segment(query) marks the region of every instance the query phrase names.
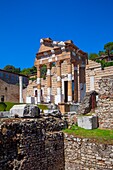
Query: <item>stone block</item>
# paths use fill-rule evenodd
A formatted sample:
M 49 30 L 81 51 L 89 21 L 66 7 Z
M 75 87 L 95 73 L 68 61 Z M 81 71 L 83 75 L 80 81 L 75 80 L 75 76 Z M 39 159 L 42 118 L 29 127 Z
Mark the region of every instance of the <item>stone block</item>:
M 20 117 L 39 117 L 40 113 L 40 109 L 35 105 L 31 104 L 21 104 L 19 105 L 15 105 L 10 109 L 10 113 L 11 117 L 17 117 L 15 116 Z
M 83 128 L 86 129 L 94 129 L 98 127 L 98 120 L 97 116 L 79 116 L 77 119 L 78 126 Z
M 10 117 L 10 112 L 8 111 L 0 111 L 0 118 L 9 117 Z

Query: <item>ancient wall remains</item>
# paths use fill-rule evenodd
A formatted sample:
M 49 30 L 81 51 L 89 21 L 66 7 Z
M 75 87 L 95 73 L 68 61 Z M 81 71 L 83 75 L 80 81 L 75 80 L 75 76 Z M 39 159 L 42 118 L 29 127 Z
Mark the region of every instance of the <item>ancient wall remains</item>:
M 88 63 L 88 65 L 86 65 L 86 91 L 88 92 L 92 90 L 94 90 L 98 92 L 99 92 L 99 85 L 98 83 L 101 78 L 107 76 L 112 76 L 113 74 L 113 66 L 107 67 L 106 66 L 103 70 L 101 67 L 101 64 L 93 61 L 91 60 L 89 60 Z
M 65 170 L 112 170 L 113 168 L 113 145 L 109 144 L 105 144 L 99 143 L 93 140 L 89 139 L 84 139 L 72 136 L 72 135 L 70 136 L 66 134 L 65 137 Z
M 107 77 L 100 79 L 99 84 L 99 98 L 97 104 L 97 109 L 95 111 L 99 119 L 99 127 L 102 128 L 109 129 L 113 129 L 113 76 L 109 76 L 111 77 Z
M 85 138 L 75 137 L 71 135 L 64 134 L 60 131 L 63 126 L 63 121 L 52 117 L 46 117 L 44 118 L 40 118 L 36 119 L 30 118 L 31 119 L 26 118 L 20 119 L 22 118 L 10 119 L 1 119 L 0 130 L 0 170 L 15 170 L 13 169 L 22 170 L 26 170 L 30 169 L 37 170 L 95 170 L 113 170 L 113 144 L 110 144 L 110 140 L 108 143 L 97 142 L 96 140 L 87 139 Z
M 11 102 L 18 103 L 19 101 L 19 86 L 17 85 L 9 84 L 4 81 L 0 79 L 0 102 L 3 95 L 4 97 L 4 101 L 7 102 Z
M 58 119 L 58 120 L 54 118 L 48 117 L 49 118 L 27 119 L 18 119 L 20 118 L 14 119 L 1 119 L 0 130 L 0 170 L 12 170 L 16 169 L 21 170 L 53 170 L 63 170 L 65 169 L 64 154 L 64 137 L 62 132 L 59 131 L 62 129 L 62 121 Z

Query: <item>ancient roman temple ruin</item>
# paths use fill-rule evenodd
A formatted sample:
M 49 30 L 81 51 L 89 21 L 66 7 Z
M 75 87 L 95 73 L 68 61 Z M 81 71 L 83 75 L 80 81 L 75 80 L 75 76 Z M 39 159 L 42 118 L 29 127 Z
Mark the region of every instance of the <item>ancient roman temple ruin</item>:
M 44 102 L 53 102 L 56 104 L 65 102 L 72 102 L 77 103 L 77 102 L 82 100 L 85 94 L 86 90 L 86 82 L 85 69 L 88 59 L 87 53 L 85 52 L 84 52 L 75 45 L 73 43 L 71 40 L 63 42 L 64 41 L 54 41 L 50 38 L 40 39 L 40 47 L 38 53 L 36 54 L 35 65 L 36 69 L 37 67 L 37 101 L 38 103 L 42 102 L 42 98 Z M 46 83 L 42 85 L 41 74 L 41 67 L 44 65 L 48 66 L 47 67 L 47 75 L 46 79 L 47 79 Z M 52 69 L 52 63 L 54 63 L 56 67 L 55 68 L 53 73 Z M 46 87 L 45 89 L 43 88 Z

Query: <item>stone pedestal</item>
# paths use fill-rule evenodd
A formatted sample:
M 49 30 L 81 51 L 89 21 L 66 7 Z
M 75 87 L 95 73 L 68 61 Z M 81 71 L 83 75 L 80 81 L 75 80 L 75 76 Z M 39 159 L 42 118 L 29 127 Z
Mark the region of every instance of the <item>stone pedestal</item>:
M 79 116 L 77 119 L 78 126 L 85 129 L 93 129 L 98 128 L 98 120 L 97 116 Z

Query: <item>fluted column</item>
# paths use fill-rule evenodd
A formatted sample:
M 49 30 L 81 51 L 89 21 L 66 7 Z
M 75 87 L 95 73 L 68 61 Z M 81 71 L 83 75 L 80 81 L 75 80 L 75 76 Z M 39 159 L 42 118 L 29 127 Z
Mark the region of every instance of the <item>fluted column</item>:
M 85 64 L 81 64 L 79 67 L 79 79 L 80 93 L 80 101 L 82 101 L 86 93 L 86 82 L 85 69 Z
M 61 101 L 61 61 L 57 61 L 56 65 L 57 67 L 57 103 L 60 103 Z
M 77 63 L 74 63 L 74 101 L 75 103 L 78 102 L 78 68 Z
M 23 85 L 22 76 L 19 76 L 19 102 L 22 103 L 23 103 Z
M 70 58 L 68 61 L 67 59 L 68 72 L 68 102 L 72 102 L 72 64 Z
M 48 63 L 47 66 L 47 102 L 50 102 L 51 100 L 51 63 Z
M 37 67 L 37 102 L 40 103 L 41 101 L 41 69 L 40 71 L 41 67 L 39 64 Z

